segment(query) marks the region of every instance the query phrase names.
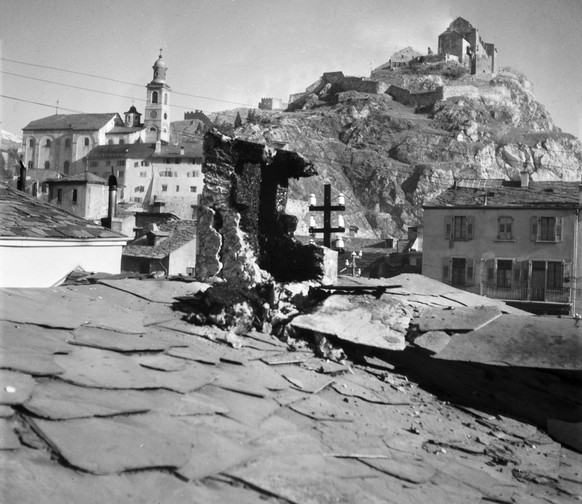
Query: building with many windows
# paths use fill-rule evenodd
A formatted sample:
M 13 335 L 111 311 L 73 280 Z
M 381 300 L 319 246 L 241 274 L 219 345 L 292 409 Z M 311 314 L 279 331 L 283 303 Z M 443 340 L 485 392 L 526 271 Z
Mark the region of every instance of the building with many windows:
M 424 222 L 423 275 L 484 296 L 505 300 L 510 304 L 535 313 L 558 314 L 573 314 L 580 309 L 582 298 L 577 279 L 582 267 L 580 211 L 582 199 L 582 186 L 577 182 L 529 182 L 529 174 L 523 173 L 521 181 L 487 180 L 460 180 L 452 187 L 424 206 Z

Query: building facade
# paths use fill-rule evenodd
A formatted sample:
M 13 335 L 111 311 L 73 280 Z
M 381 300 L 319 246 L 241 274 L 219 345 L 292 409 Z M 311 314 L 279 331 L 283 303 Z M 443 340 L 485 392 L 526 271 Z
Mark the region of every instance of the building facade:
M 88 172 L 72 175 L 56 179 L 49 179 L 47 182 L 49 188 L 48 195 L 48 202 L 79 217 L 93 221 L 100 221 L 100 219 L 108 216 L 109 193 L 108 184 L 108 180 L 97 176 Z
M 574 314 L 581 306 L 582 296 L 579 292 L 577 277 L 582 267 L 580 210 L 582 198 L 581 188 L 577 182 L 529 182 L 529 177 L 524 174 L 521 182 L 494 180 L 462 180 L 424 207 L 423 275 L 468 291 L 505 301 L 512 305 L 535 313 L 548 314 Z

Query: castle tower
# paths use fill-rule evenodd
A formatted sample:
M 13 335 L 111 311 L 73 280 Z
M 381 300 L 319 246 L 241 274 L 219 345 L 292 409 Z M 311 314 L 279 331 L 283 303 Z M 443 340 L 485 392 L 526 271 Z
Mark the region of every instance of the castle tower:
M 146 130 L 145 142 L 156 142 L 158 139 L 169 143 L 170 135 L 170 96 L 171 88 L 166 82 L 166 76 L 167 66 L 162 57 L 160 48 L 160 54 L 153 66 L 153 80 L 147 86 L 147 97 L 144 118 L 144 126 Z

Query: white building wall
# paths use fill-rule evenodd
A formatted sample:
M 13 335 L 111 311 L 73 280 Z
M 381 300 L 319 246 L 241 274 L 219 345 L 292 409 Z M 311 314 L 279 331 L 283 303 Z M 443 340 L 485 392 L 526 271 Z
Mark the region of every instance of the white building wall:
M 4 239 L 0 241 L 0 288 L 12 287 L 43 288 L 59 285 L 69 273 L 77 268 L 90 272 L 100 272 L 114 274 L 120 274 L 122 247 L 126 244 L 127 240 L 25 240 L 17 239 L 13 240 Z

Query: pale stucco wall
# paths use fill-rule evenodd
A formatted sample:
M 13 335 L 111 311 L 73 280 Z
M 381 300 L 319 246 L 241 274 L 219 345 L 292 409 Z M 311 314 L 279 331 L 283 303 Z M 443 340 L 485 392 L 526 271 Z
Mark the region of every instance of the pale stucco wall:
M 70 272 L 79 267 L 88 272 L 99 272 L 115 274 L 120 274 L 122 246 L 126 244 L 125 240 L 102 240 L 97 241 L 79 240 L 15 240 L 1 239 L 0 244 L 0 288 L 9 287 L 45 288 L 57 284 L 65 278 Z

